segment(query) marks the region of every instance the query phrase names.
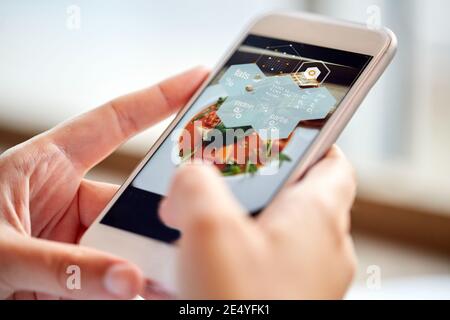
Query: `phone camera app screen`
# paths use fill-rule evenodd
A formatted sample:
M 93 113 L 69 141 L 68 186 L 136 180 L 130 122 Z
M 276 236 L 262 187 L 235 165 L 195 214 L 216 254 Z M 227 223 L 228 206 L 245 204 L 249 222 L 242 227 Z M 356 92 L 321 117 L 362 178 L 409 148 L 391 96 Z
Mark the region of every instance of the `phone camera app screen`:
M 176 241 L 180 236 L 179 232 L 163 225 L 157 214 L 159 201 L 167 193 L 172 176 L 179 165 L 196 160 L 206 161 L 216 166 L 235 196 L 250 213 L 255 213 L 264 208 L 290 174 L 350 89 L 372 57 L 365 55 L 253 35 L 249 35 L 227 61 L 141 170 L 104 217 L 100 223 L 166 242 Z

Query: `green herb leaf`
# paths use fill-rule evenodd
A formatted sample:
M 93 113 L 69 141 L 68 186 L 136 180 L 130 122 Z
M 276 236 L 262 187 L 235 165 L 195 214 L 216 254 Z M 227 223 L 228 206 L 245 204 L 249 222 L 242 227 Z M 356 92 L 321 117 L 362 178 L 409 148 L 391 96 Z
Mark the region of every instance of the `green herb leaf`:
M 250 160 L 249 163 L 248 161 L 245 168 L 245 172 L 250 174 L 253 175 L 258 171 L 258 169 L 257 165 L 253 164 Z
M 283 153 L 280 153 L 279 156 L 279 160 L 282 161 L 292 161 L 290 157 Z
M 241 169 L 239 165 L 235 164 L 227 164 L 223 170 L 222 169 L 222 174 L 225 176 L 231 176 L 236 175 L 241 173 Z
M 278 155 L 279 163 L 279 167 L 281 167 L 284 162 L 288 162 L 292 161 L 290 157 L 283 153 L 281 153 Z

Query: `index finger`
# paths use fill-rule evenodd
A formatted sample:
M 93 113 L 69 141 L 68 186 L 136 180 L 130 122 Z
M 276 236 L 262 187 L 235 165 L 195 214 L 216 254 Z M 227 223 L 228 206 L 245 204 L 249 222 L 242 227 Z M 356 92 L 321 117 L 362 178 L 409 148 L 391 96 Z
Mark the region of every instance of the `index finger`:
M 149 88 L 117 98 L 97 108 L 58 126 L 48 132 L 44 137 L 54 144 L 71 160 L 75 167 L 84 171 L 90 168 L 102 160 L 130 137 L 165 118 L 186 104 L 207 76 L 208 72 L 204 68 L 198 67 L 166 80 Z

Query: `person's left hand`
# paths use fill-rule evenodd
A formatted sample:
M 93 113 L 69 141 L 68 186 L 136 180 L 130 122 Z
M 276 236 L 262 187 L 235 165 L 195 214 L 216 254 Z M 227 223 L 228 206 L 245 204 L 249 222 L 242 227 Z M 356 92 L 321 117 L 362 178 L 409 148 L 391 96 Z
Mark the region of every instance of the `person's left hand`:
M 7 151 L 0 158 L 0 298 L 48 298 L 53 297 L 76 298 L 133 298 L 143 286 L 143 278 L 138 268 L 119 258 L 91 249 L 75 246 L 81 236 L 116 192 L 117 186 L 85 180 L 84 175 L 131 136 L 168 116 L 186 103 L 205 78 L 207 71 L 198 68 L 165 81 L 154 87 L 117 99 L 57 127 Z M 81 290 L 71 290 L 66 287 L 66 268 L 71 265 L 78 265 L 81 271 Z

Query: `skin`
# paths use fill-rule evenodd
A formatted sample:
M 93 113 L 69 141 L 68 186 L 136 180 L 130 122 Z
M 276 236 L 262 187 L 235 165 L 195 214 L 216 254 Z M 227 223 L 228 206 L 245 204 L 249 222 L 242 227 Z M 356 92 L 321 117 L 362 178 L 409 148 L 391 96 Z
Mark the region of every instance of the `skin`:
M 130 137 L 165 118 L 184 105 L 204 80 L 208 72 L 201 68 L 196 68 L 152 87 L 114 100 L 36 137 L 5 152 L 0 159 L 0 298 L 70 298 L 97 299 L 132 298 L 142 289 L 144 282 L 141 272 L 136 266 L 111 255 L 75 245 L 83 233 L 94 220 L 116 191 L 118 186 L 83 179 L 85 174 Z M 66 285 L 67 277 L 66 270 L 69 265 L 78 265 L 82 271 L 81 290 L 69 290 Z M 116 282 L 121 290 L 109 290 L 105 280 L 109 272 L 115 272 Z
M 181 230 L 179 276 L 181 287 L 181 296 L 193 299 L 339 299 L 343 297 L 352 279 L 356 264 L 352 241 L 349 232 L 349 214 L 355 195 L 356 185 L 352 167 L 338 148 L 334 146 L 323 159 L 311 169 L 300 182 L 287 186 L 257 218 L 251 218 L 235 199 L 214 167 L 205 165 L 188 165 L 180 169 L 174 178 L 167 198 L 161 203 L 160 214 L 165 223 Z
M 85 180 L 85 174 L 130 137 L 168 116 L 185 104 L 207 76 L 207 70 L 196 68 L 152 87 L 117 99 L 54 128 L 5 152 L 0 158 L 0 298 L 15 299 L 128 299 L 142 292 L 146 297 L 157 298 L 166 297 L 153 282 L 144 279 L 140 270 L 129 262 L 109 254 L 76 245 L 81 236 L 92 223 L 117 190 L 119 186 Z M 256 219 L 251 220 L 226 188 L 215 169 L 205 165 L 188 165 L 181 168 L 176 174 L 167 199 L 162 202 L 160 213 L 163 220 L 182 230 L 179 277 L 182 290 L 180 296 L 186 298 L 341 298 L 350 283 L 354 268 L 354 256 L 349 231 L 349 210 L 354 199 L 355 183 L 351 167 L 336 147 L 298 183 L 288 186 L 272 204 Z M 67 289 L 67 266 L 78 265 L 82 273 L 80 290 Z

